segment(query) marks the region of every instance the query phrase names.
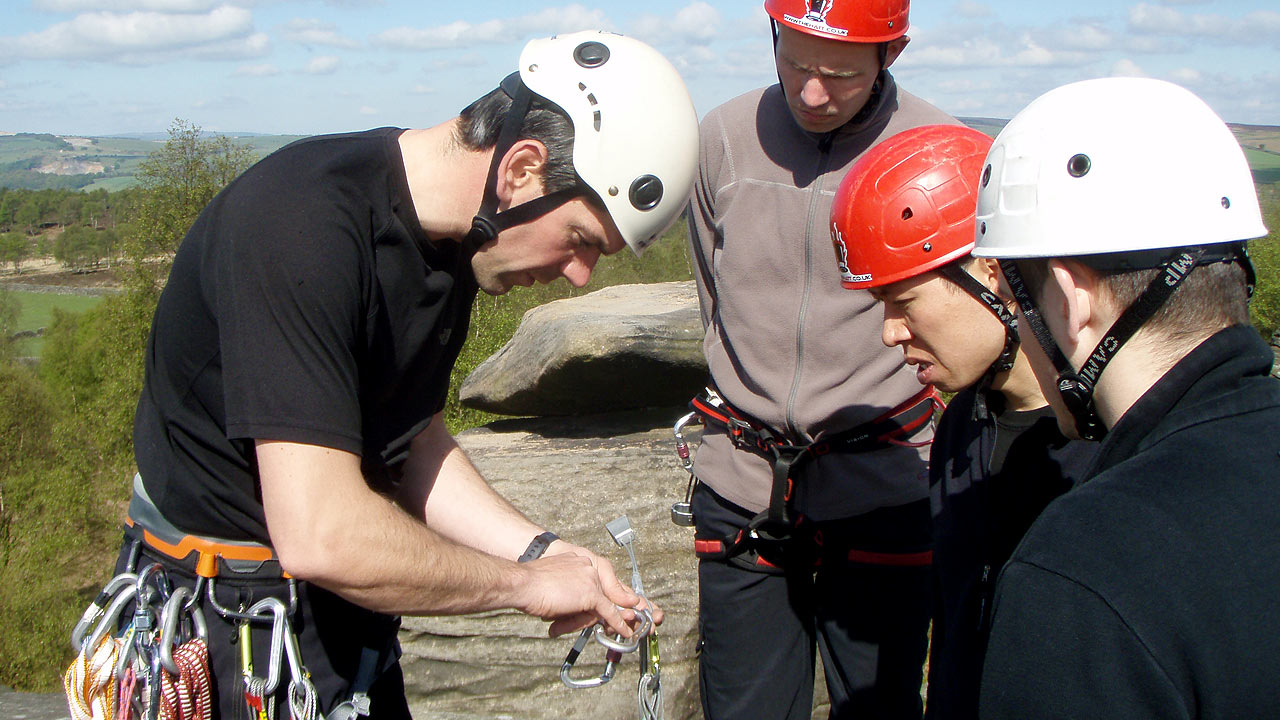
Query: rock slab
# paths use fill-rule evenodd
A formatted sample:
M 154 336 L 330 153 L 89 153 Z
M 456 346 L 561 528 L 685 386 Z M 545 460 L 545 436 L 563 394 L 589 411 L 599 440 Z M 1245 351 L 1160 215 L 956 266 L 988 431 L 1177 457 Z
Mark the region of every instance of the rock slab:
M 579 297 L 555 301 L 529 310 L 510 341 L 473 371 L 460 386 L 459 397 L 463 405 L 500 414 L 530 416 L 563 416 L 685 404 L 704 384 L 708 373 L 702 350 L 703 333 L 693 281 L 613 286 Z

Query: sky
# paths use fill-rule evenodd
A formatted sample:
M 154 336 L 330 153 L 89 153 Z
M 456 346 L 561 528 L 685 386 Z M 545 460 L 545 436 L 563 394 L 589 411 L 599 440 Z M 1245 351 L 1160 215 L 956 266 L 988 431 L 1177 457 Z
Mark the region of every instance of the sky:
M 415 0 L 0 0 L 0 132 L 49 132 L 63 136 L 164 132 L 177 118 L 208 131 L 306 135 L 386 126 L 428 127 L 448 120 L 515 68 L 521 46 L 531 38 L 590 28 L 607 29 L 642 39 L 662 51 L 682 73 L 700 115 L 740 93 L 776 81 L 768 20 L 760 0 L 597 0 L 591 4 L 526 0 L 450 3 Z M 901 86 L 956 116 L 1008 118 L 1044 91 L 1072 81 L 1116 75 L 1156 77 L 1179 83 L 1201 96 L 1228 122 L 1280 125 L 1280 8 L 1274 0 L 916 0 L 911 10 L 908 48 L 892 69 Z

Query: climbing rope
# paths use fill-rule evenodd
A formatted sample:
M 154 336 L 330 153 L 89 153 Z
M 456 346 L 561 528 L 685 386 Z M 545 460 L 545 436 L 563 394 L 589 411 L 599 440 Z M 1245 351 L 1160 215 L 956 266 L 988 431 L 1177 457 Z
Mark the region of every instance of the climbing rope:
M 95 647 L 84 647 L 65 673 L 64 684 L 72 720 L 116 720 L 118 679 L 114 671 L 119 651 L 117 639 L 103 636 Z

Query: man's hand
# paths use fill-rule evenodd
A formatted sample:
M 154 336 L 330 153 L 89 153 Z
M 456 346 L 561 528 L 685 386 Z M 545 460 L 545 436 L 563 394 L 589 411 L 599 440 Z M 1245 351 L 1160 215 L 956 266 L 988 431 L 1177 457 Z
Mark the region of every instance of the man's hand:
M 553 637 L 588 627 L 600 621 L 613 633 L 631 638 L 634 625 L 639 625 L 638 614 L 632 609 L 638 606 L 650 609 L 655 624 L 661 623 L 663 616 L 661 609 L 641 597 L 620 582 L 608 560 L 584 548 L 557 539 L 543 558 L 520 566 L 531 574 L 528 586 L 530 605 L 523 611 L 552 622 L 548 632 Z

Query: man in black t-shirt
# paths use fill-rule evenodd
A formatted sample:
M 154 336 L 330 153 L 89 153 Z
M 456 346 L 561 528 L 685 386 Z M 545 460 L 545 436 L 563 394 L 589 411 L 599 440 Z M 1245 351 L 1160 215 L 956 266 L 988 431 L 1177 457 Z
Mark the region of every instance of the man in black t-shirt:
M 1280 572 L 1280 383 L 1269 376 L 1273 354 L 1251 324 L 1248 301 L 1255 279 L 1245 241 L 1266 235 L 1250 168 L 1234 134 L 1203 100 L 1178 85 L 1148 78 L 1106 78 L 1067 84 L 1041 96 L 1016 115 L 998 135 L 982 169 L 975 256 L 997 260 L 1021 311 L 1032 367 L 1066 434 L 1100 439 L 1097 457 L 1082 485 L 1049 506 L 1026 535 L 998 579 L 981 688 L 982 718 L 1157 718 L 1214 719 L 1275 717 L 1280 698 L 1280 634 L 1274 631 Z
M 936 125 L 907 130 L 882 142 L 854 165 L 837 192 L 832 211 L 833 238 L 845 288 L 865 288 L 884 304 L 883 342 L 903 349 L 907 364 L 916 367 L 919 381 L 956 394 L 940 420 L 930 451 L 930 480 L 933 521 L 933 607 L 926 718 L 976 718 L 990 601 L 997 574 L 1033 521 L 1048 504 L 1078 481 L 1094 454 L 1094 443 L 1069 442 L 1061 433 L 1023 353 L 996 263 L 968 255 L 974 244 L 974 216 L 981 166 L 992 139 L 969 127 Z
M 211 585 L 195 586 L 206 619 L 217 718 L 232 720 L 247 711 L 235 618 L 268 596 L 297 606 L 290 618 L 322 712 L 359 713 L 365 694 L 376 717 L 408 716 L 395 646 L 396 614 L 450 614 L 511 608 L 551 621 L 552 635 L 600 624 L 629 637 L 644 609 L 659 622 L 661 613 L 619 582 L 606 559 L 543 531 L 490 488 L 444 428 L 441 412 L 477 289 L 493 294 L 562 277 L 575 286 L 586 284 L 596 259 L 628 246 L 638 253 L 662 233 L 684 207 L 696 171 L 697 117 L 680 76 L 662 56 L 642 43 L 610 33 L 586 32 L 533 41 L 523 50 L 517 72 L 450 122 L 424 130 L 384 129 L 300 140 L 259 162 L 226 188 L 201 214 L 178 250 L 148 341 L 145 383 L 134 424 L 138 474 L 121 569 L 160 562 L 173 582 L 191 581 L 197 556 L 173 547 L 183 538 L 224 556 Z M 259 675 L 266 675 L 270 632 L 251 633 Z M 275 552 L 270 562 L 232 561 L 238 552 L 251 559 L 258 545 Z M 283 681 L 276 690 L 277 705 L 288 701 Z

